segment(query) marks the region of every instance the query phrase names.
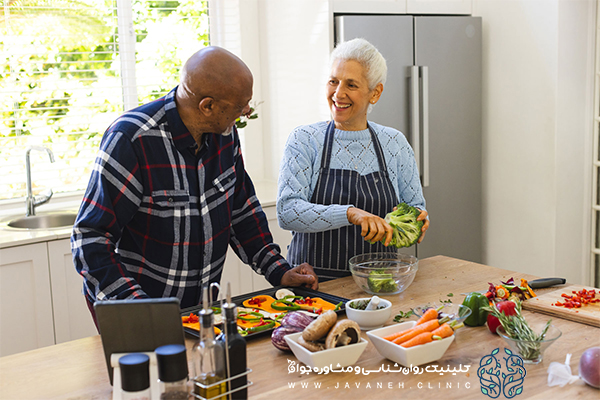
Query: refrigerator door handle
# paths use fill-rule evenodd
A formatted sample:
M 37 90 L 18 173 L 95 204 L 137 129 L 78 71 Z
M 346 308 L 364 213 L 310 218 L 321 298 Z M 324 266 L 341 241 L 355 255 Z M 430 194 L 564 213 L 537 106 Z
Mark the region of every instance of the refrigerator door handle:
M 422 179 L 422 187 L 429 187 L 429 172 L 430 168 L 429 161 L 429 95 L 428 72 L 428 66 L 422 66 L 421 68 L 422 89 L 422 93 L 421 97 L 422 101 L 422 154 L 422 163 L 421 167 Z
M 420 111 L 419 80 L 419 66 L 409 66 L 410 82 L 409 98 L 411 110 L 410 109 L 411 115 L 410 126 L 411 128 L 410 143 L 413 149 L 417 167 L 419 171 L 421 171 L 420 156 Z

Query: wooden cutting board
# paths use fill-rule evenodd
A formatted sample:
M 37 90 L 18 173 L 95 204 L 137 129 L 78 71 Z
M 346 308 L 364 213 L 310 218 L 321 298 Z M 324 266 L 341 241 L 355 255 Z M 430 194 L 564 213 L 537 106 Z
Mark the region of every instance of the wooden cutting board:
M 572 294 L 572 291 L 578 291 L 584 288 L 590 290 L 595 288 L 573 285 L 569 285 L 561 289 L 544 294 L 534 298 L 529 299 L 523 302 L 523 309 L 534 311 L 569 320 L 597 327 L 600 327 L 600 303 L 587 304 L 579 308 L 573 308 L 571 309 L 560 306 L 555 306 L 556 300 L 561 302 L 565 299 L 561 296 L 563 293 Z M 596 289 L 596 298 L 600 298 L 598 293 L 599 289 Z

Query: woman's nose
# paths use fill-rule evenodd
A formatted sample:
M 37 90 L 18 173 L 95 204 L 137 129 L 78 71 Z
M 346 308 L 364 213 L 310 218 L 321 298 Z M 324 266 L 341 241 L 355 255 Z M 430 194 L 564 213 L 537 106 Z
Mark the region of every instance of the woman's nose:
M 343 98 L 345 95 L 345 91 L 342 86 L 343 85 L 338 85 L 335 91 L 334 92 L 335 97 L 339 99 Z

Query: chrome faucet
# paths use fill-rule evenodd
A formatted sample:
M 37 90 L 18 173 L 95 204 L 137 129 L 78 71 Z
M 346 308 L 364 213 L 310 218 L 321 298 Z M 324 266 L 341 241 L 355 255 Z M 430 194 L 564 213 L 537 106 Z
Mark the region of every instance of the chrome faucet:
M 25 156 L 26 160 L 26 188 L 27 192 L 26 205 L 26 216 L 35 216 L 35 207 L 39 205 L 43 204 L 49 201 L 53 194 L 52 188 L 45 193 L 41 195 L 37 196 L 33 196 L 32 192 L 31 171 L 30 153 L 32 150 L 45 151 L 48 153 L 51 162 L 54 163 L 55 161 L 53 153 L 49 148 L 42 146 L 32 146 L 27 148 Z

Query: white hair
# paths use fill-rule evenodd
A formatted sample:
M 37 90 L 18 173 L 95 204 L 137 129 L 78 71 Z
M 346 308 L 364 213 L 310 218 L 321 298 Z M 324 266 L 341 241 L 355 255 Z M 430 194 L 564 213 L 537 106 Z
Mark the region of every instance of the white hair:
M 387 76 L 387 66 L 385 58 L 381 54 L 376 47 L 366 40 L 361 38 L 357 38 L 344 42 L 338 44 L 332 52 L 330 58 L 330 68 L 337 61 L 341 60 L 346 61 L 355 61 L 362 65 L 365 69 L 369 90 L 373 90 L 380 82 L 384 86 Z

